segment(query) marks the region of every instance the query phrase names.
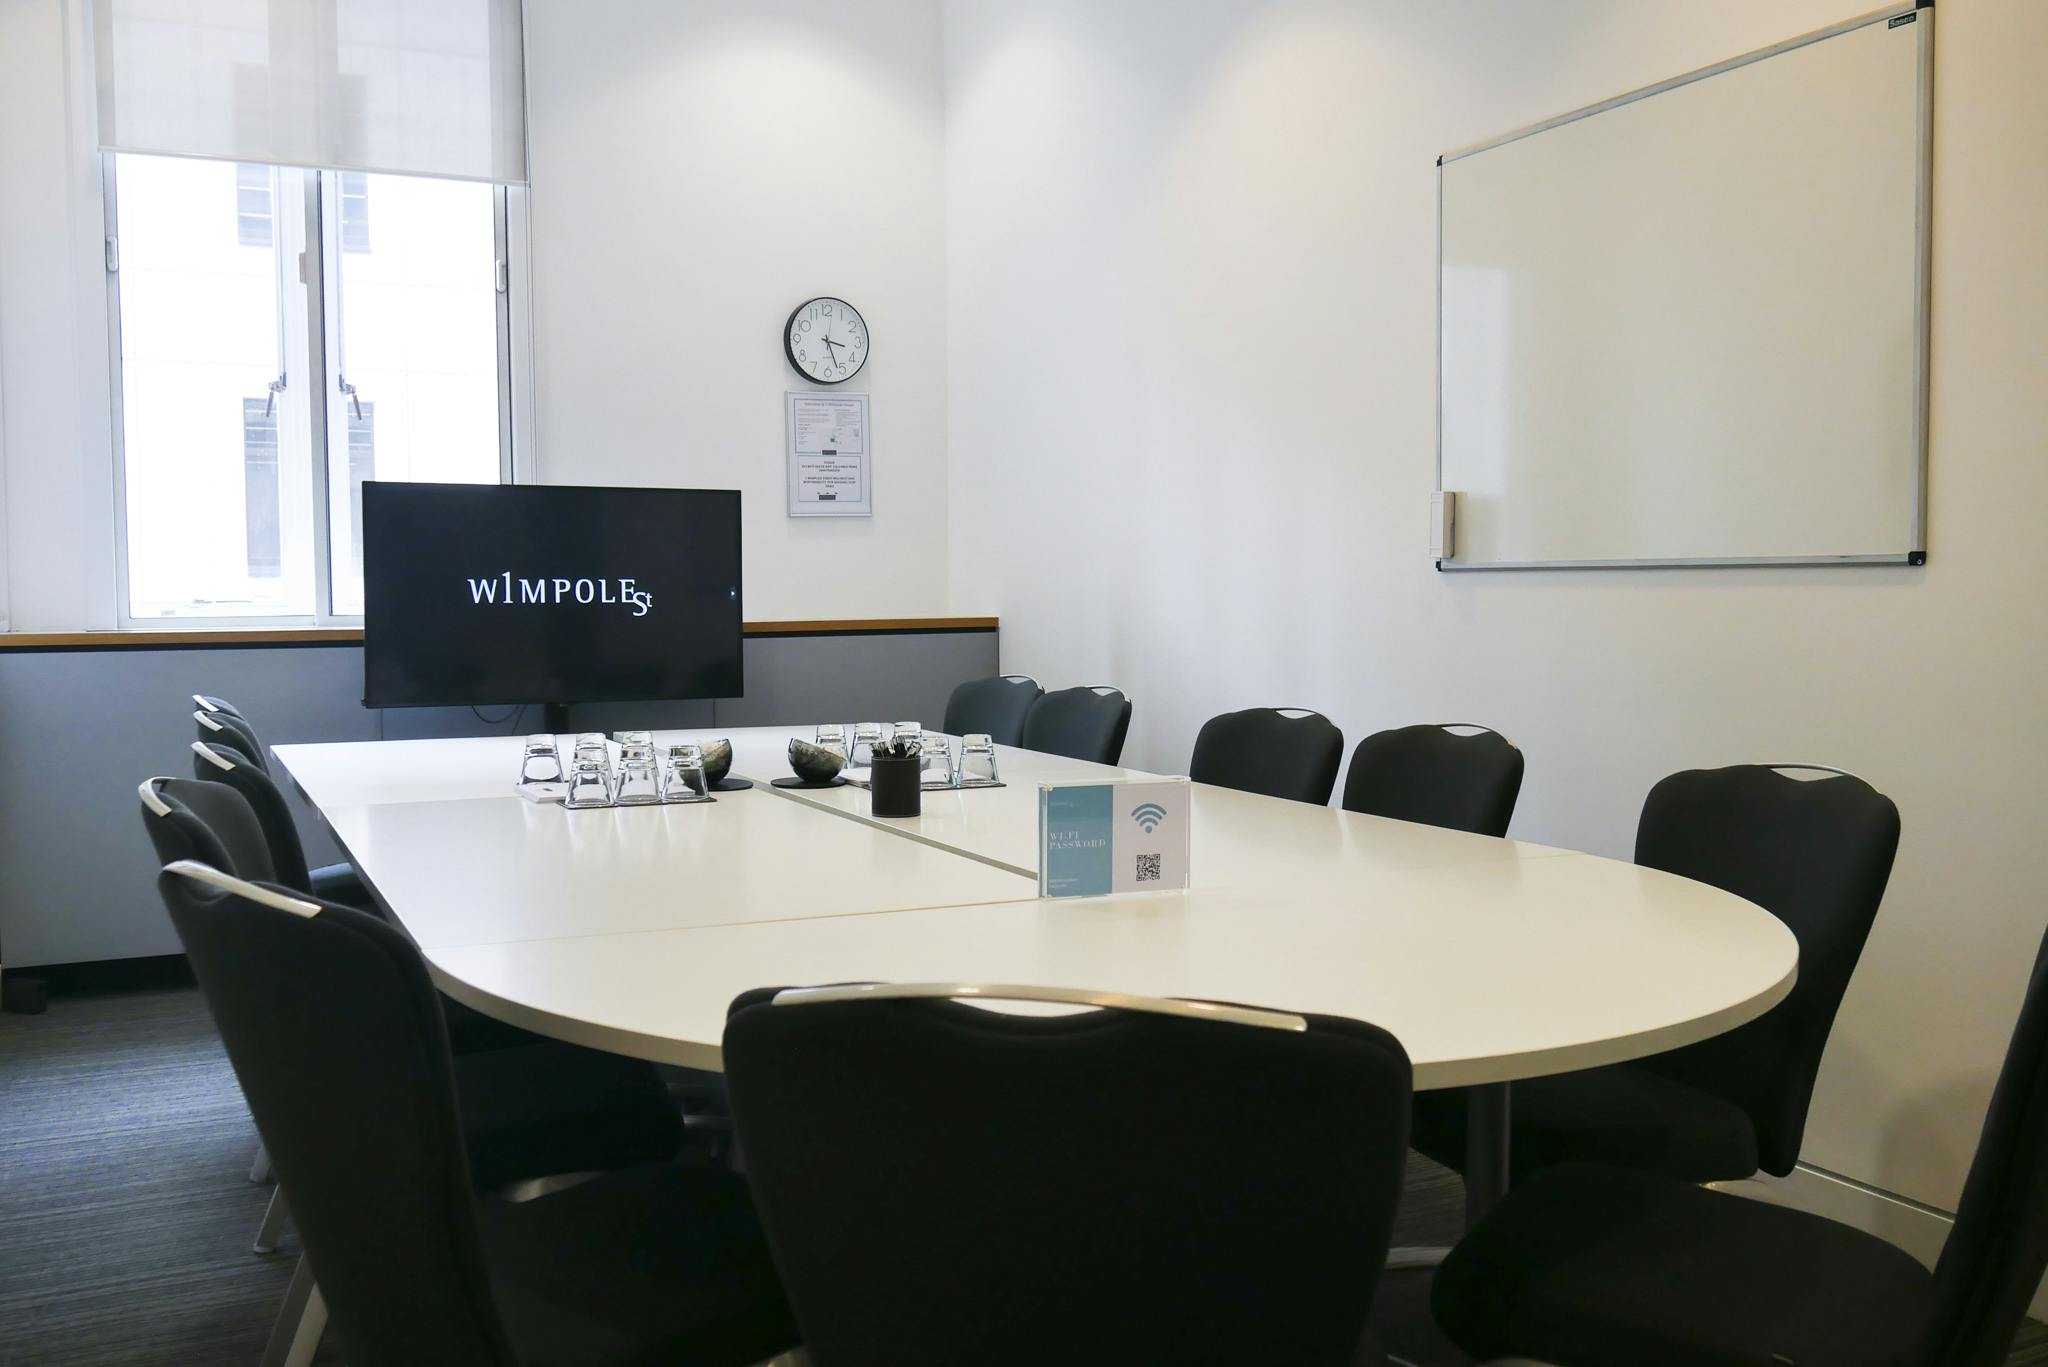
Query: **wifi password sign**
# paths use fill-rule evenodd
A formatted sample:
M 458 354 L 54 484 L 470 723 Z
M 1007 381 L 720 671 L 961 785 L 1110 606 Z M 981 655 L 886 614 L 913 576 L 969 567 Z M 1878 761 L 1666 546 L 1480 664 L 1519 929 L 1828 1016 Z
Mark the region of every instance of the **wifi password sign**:
M 1131 818 L 1148 834 L 1152 833 L 1166 818 L 1168 814 L 1166 808 L 1156 803 L 1145 802 L 1132 809 Z

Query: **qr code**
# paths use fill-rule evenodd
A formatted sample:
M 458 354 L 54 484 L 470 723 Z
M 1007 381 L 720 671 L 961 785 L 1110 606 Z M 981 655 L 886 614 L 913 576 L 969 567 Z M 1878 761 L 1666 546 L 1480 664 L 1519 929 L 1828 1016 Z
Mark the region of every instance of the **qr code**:
M 1155 854 L 1137 854 L 1136 859 L 1136 869 L 1135 882 L 1161 881 L 1161 855 Z

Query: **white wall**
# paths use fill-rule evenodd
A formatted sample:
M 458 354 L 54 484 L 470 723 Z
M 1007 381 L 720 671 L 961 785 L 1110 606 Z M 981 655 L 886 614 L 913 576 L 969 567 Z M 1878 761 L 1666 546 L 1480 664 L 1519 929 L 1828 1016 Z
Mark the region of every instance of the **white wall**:
M 1939 7 L 1931 559 L 1926 569 L 1573 572 L 1440 576 L 1424 553 L 1434 447 L 1434 158 L 1439 152 L 1865 11 L 1868 0 L 1751 0 L 1713 5 L 1607 0 L 1382 0 L 1381 4 L 1208 0 L 950 0 L 946 14 L 949 390 L 953 523 L 954 608 L 1002 614 L 1005 665 L 1055 683 L 1116 681 L 1134 694 L 1133 760 L 1173 770 L 1208 714 L 1250 704 L 1315 705 L 1356 736 L 1416 720 L 1483 720 L 1504 729 L 1529 755 L 1519 835 L 1625 856 L 1642 794 L 1666 771 L 1740 761 L 1818 759 L 1858 770 L 1900 803 L 1906 832 L 1891 891 L 1833 1038 L 1805 1148 L 1812 1163 L 1951 1209 L 2048 908 L 2040 771 L 2048 750 L 2047 640 L 2038 621 L 2048 575 L 2035 524 L 2048 493 L 2048 342 L 2048 96 L 2031 58 L 2048 47 L 2048 7 L 2031 0 L 1964 0 Z
M 938 0 L 772 0 L 768 3 L 528 0 L 527 20 L 532 232 L 529 252 L 536 430 L 520 476 L 557 483 L 735 486 L 746 493 L 745 590 L 750 619 L 918 615 L 947 609 L 941 37 Z M 82 0 L 0 0 L 0 355 L 6 392 L 4 545 L 14 629 L 58 630 L 114 624 L 112 462 L 90 39 Z M 796 302 L 819 293 L 843 294 L 863 310 L 875 341 L 872 359 L 849 388 L 873 394 L 876 512 L 872 519 L 788 519 L 782 458 L 784 390 L 802 386 L 780 354 L 781 325 Z
M 81 0 L 0 0 L 0 366 L 7 402 L 0 445 L 6 499 L 0 529 L 11 612 L 0 613 L 16 631 L 112 626 L 114 598 L 110 396 L 98 165 L 93 127 L 90 27 Z
M 745 599 L 750 620 L 941 613 L 947 607 L 943 139 L 939 9 L 934 0 L 773 0 L 769 3 L 527 0 L 538 474 L 544 481 L 734 487 L 745 493 Z M 794 305 L 818 294 L 843 295 L 864 313 L 874 342 L 867 368 L 844 388 L 873 394 L 875 516 L 850 519 L 790 519 L 786 514 L 783 392 L 805 386 L 783 360 L 780 330 Z

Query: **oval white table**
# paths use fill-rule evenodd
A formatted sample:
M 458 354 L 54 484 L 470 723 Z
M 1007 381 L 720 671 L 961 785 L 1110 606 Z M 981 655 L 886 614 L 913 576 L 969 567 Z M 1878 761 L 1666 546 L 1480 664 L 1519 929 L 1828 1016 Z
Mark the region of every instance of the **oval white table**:
M 922 819 L 874 820 L 862 789 L 774 790 L 787 738 L 811 728 L 733 731 L 736 772 L 758 785 L 702 806 L 573 811 L 527 803 L 510 793 L 521 742 L 506 738 L 277 747 L 276 754 L 450 995 L 492 1016 L 565 1040 L 664 1062 L 716 1070 L 727 1004 L 747 988 L 859 981 L 997 983 L 1234 1002 L 1365 1019 L 1392 1032 L 1410 1053 L 1417 1089 L 1471 1088 L 1468 1204 L 1482 1210 L 1505 1184 L 1510 1082 L 1636 1058 L 1710 1037 L 1756 1017 L 1787 995 L 1796 977 L 1797 941 L 1779 920 L 1749 902 L 1699 883 L 1603 858 L 1194 785 L 1193 886 L 1187 891 L 1052 902 L 1036 899 L 1036 784 L 1143 775 L 1005 748 L 1002 789 L 927 794 Z

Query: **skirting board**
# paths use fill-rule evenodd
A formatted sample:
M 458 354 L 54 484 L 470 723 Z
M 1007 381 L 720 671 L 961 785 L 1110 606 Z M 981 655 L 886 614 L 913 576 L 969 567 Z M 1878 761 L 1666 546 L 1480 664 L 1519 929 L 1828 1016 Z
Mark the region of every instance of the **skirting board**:
M 1822 1169 L 1802 1163 L 1785 1179 L 1760 1174 L 1740 1181 L 1710 1183 L 1714 1189 L 1804 1210 L 1882 1237 L 1912 1254 L 1931 1269 L 1954 1223 L 1952 1214 Z M 2034 1295 L 2028 1314 L 2037 1319 L 2048 1319 L 2048 1281 Z

